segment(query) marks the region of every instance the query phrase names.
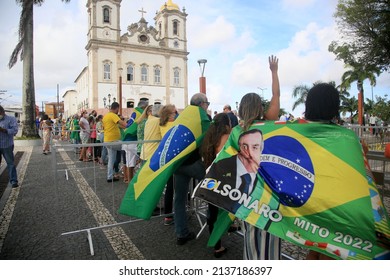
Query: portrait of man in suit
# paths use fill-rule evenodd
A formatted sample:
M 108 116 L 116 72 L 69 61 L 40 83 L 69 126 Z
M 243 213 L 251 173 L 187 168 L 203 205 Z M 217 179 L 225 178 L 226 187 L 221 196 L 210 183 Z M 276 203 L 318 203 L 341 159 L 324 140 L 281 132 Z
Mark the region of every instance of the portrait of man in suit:
M 238 142 L 239 149 L 237 154 L 219 161 L 212 164 L 206 176 L 206 180 L 209 178 L 218 178 L 218 183 L 214 186 L 208 185 L 210 188 L 201 187 L 198 191 L 198 196 L 203 197 L 208 201 L 234 214 L 241 205 L 240 199 L 244 194 L 247 198 L 251 194 L 257 181 L 257 175 L 264 143 L 262 132 L 258 129 L 252 129 L 242 133 L 239 137 Z

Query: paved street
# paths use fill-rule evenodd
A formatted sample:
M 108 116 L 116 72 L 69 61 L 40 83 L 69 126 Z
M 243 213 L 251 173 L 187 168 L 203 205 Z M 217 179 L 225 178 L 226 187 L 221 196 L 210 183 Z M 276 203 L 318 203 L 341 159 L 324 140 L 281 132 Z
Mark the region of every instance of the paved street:
M 211 248 L 206 247 L 208 233 L 206 229 L 198 239 L 189 242 L 183 246 L 176 245 L 174 226 L 163 226 L 163 217 L 154 217 L 148 221 L 131 221 L 129 217 L 120 215 L 116 212 L 128 185 L 120 181 L 112 183 L 106 183 L 106 170 L 91 162 L 79 162 L 73 150 L 61 151 L 46 156 L 42 154 L 40 145 L 39 146 L 15 147 L 15 153 L 24 152 L 17 168 L 21 187 L 16 189 L 6 188 L 0 202 L 2 213 L 0 223 L 0 259 L 15 259 L 92 260 L 107 259 L 111 260 L 122 259 L 163 259 L 168 260 L 181 259 L 185 260 L 196 259 L 214 259 Z M 224 238 L 224 245 L 230 249 L 223 259 L 242 259 L 242 237 L 236 234 L 232 234 Z M 88 231 L 64 235 L 64 233 L 92 228 L 104 225 L 110 225 L 122 222 L 126 223 L 121 226 L 90 230 L 92 245 L 88 242 Z M 195 215 L 192 211 L 189 216 L 189 223 L 193 231 L 199 232 L 200 226 Z M 68 169 L 67 175 L 64 170 Z

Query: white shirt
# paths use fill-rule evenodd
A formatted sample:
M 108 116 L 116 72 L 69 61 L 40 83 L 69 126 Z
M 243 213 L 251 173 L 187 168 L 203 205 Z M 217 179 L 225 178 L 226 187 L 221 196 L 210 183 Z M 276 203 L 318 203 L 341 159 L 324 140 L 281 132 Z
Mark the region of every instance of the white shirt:
M 247 171 L 245 167 L 237 155 L 236 161 L 237 159 L 237 165 L 236 182 L 236 186 L 234 187 L 238 188 L 240 187 L 242 183 L 242 179 L 241 176 L 248 173 L 251 177 L 251 185 L 250 183 L 248 194 L 252 193 L 253 187 L 254 187 L 253 184 L 255 181 L 256 177 L 256 173 L 251 173 Z

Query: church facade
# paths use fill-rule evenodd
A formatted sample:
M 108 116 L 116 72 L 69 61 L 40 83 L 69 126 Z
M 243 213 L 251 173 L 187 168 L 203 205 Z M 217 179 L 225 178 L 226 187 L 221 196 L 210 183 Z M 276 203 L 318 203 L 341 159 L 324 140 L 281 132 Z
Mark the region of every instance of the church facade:
M 120 25 L 120 12 L 121 0 L 88 0 L 87 4 L 88 14 L 88 42 L 86 48 L 88 59 L 88 65 L 84 68 L 76 79 L 76 90 L 64 93 L 64 102 L 68 98 L 72 99 L 72 104 L 77 104 L 72 108 L 65 108 L 71 114 L 84 110 L 96 110 L 100 113 L 106 112 L 110 104 L 115 101 L 121 104 L 121 111 L 124 116 L 128 116 L 140 100 L 148 100 L 150 104 L 175 104 L 178 109 L 183 109 L 188 103 L 188 90 L 186 20 L 187 15 L 184 8 L 182 12 L 172 1 L 168 1 L 161 6 L 154 17 L 154 26 L 150 26 L 144 17 L 144 9 L 139 10 L 141 17 L 139 21 L 128 26 L 126 33 L 121 34 Z

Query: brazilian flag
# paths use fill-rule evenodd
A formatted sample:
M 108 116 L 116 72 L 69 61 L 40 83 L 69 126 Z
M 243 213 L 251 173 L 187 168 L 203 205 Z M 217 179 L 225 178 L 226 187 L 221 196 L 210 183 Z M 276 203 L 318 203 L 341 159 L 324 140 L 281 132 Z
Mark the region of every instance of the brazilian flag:
M 312 123 L 293 123 L 259 122 L 248 128 L 262 130 L 264 145 L 255 183 L 250 193 L 240 192 L 238 186 L 227 186 L 226 176 L 236 174 L 237 170 L 225 170 L 218 174 L 208 172 L 195 191 L 195 195 L 222 208 L 219 214 L 215 229 L 210 238 L 209 245 L 213 245 L 221 236 L 236 217 L 285 240 L 322 253 L 337 259 L 390 259 L 390 226 L 389 219 L 381 198 L 373 180 L 356 134 L 352 131 L 336 125 Z M 209 170 L 223 161 L 238 154 L 238 138 L 243 131 L 238 125 L 233 130 L 227 142 Z M 234 213 L 221 202 L 227 198 L 238 205 Z
M 123 130 L 121 130 L 121 137 L 122 141 L 136 140 L 137 138 L 137 129 L 138 125 L 136 121 L 137 121 L 140 116 L 141 116 L 144 110 L 141 108 L 140 107 L 136 107 L 131 115 L 129 120 L 128 120 L 126 128 Z
M 165 134 L 154 154 L 145 163 L 129 184 L 127 191 L 120 206 L 119 213 L 144 219 L 149 219 L 158 202 L 159 199 L 169 178 L 188 156 L 192 152 L 196 150 L 201 145 L 204 134 L 208 128 L 210 121 L 205 110 L 197 106 L 189 105 L 182 111 L 174 122 L 174 126 Z

